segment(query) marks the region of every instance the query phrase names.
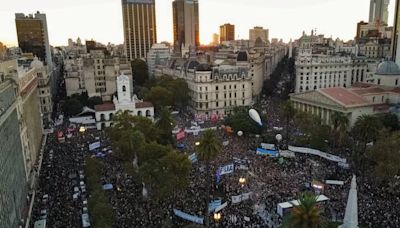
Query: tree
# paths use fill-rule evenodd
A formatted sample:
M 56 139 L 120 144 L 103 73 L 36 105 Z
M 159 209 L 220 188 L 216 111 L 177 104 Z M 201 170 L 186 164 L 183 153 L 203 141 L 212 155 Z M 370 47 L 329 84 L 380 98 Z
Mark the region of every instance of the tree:
M 156 199 L 162 199 L 188 186 L 189 180 L 189 175 L 191 168 L 191 163 L 186 155 L 182 154 L 179 154 L 170 147 L 152 143 L 144 148 L 147 158 L 142 158 L 139 170 L 140 175 L 148 188 Z
M 296 115 L 296 111 L 292 104 L 290 100 L 284 102 L 281 107 L 281 111 L 284 117 L 286 124 L 286 139 L 288 146 L 290 142 L 290 122 L 294 117 Z
M 396 114 L 390 113 L 383 113 L 385 114 L 381 114 L 377 115 L 377 116 L 385 128 L 386 128 L 391 131 L 396 131 L 400 129 L 399 122 L 399 120 Z
M 373 174 L 373 178 L 379 182 L 387 184 L 396 181 L 396 176 L 400 174 L 400 133 L 397 132 L 390 135 L 385 134 L 381 136 L 374 146 L 368 151 L 368 156 L 374 164 Z
M 249 133 L 260 134 L 262 130 L 258 124 L 253 120 L 249 117 L 248 109 L 243 107 L 238 107 L 234 108 L 233 113 L 226 117 L 224 123 L 228 126 L 232 127 L 235 131 L 242 131 L 245 133 Z
M 160 107 L 171 106 L 172 106 L 174 102 L 173 99 L 173 93 L 167 89 L 159 86 L 155 86 L 157 87 L 152 87 L 145 100 L 149 101 L 155 106 L 156 110 L 158 110 L 162 108 Z
M 143 134 L 134 127 L 135 119 L 128 110 L 123 112 L 118 112 L 114 117 L 114 124 L 112 127 L 108 128 L 106 132 L 108 136 L 111 140 L 113 148 L 116 153 L 117 157 L 121 160 L 126 161 L 132 161 L 136 158 L 138 153 L 141 149 L 144 144 L 145 138 Z
M 212 178 L 210 166 L 210 162 L 214 160 L 218 155 L 220 152 L 222 147 L 221 143 L 216 137 L 215 131 L 213 130 L 206 130 L 202 135 L 200 139 L 200 143 L 197 149 L 198 154 L 198 158 L 202 161 L 206 163 L 206 175 L 207 175 L 206 179 L 207 187 L 206 185 L 207 192 L 207 196 L 205 204 L 206 225 L 208 228 L 209 224 L 209 219 L 208 206 L 210 199 L 210 191 L 212 182 Z
M 331 115 L 332 127 L 332 136 L 333 136 L 332 140 L 335 144 L 335 147 L 339 147 L 343 145 L 344 145 L 345 140 L 346 136 L 346 132 L 348 128 L 349 124 L 349 120 L 345 113 L 335 112 Z
M 285 221 L 283 227 L 290 228 L 317 228 L 322 227 L 323 222 L 320 213 L 320 211 L 317 205 L 317 196 L 313 195 L 310 193 L 302 193 L 299 198 L 299 205 L 294 207 L 289 217 Z
M 172 131 L 175 125 L 174 121 L 169 110 L 166 108 L 162 108 L 160 112 L 160 117 L 158 121 L 156 122 L 156 126 L 159 130 L 160 133 L 159 142 L 160 143 L 164 145 L 171 144 L 173 144 L 174 141 L 172 135 Z
M 134 116 L 132 119 L 134 127 L 134 128 L 142 133 L 146 141 L 149 142 L 158 141 L 160 138 L 160 131 L 152 121 L 148 118 L 141 116 Z
M 88 98 L 86 105 L 88 107 L 92 109 L 94 108 L 94 106 L 98 105 L 103 104 L 102 98 L 98 96 L 96 96 L 94 97 Z
M 72 98 L 68 99 L 67 99 L 63 106 L 63 111 L 66 115 L 67 116 L 74 116 L 82 112 L 83 108 L 83 106 L 81 102 L 78 99 Z
M 368 115 L 361 115 L 357 120 L 351 131 L 353 137 L 356 142 L 354 145 L 353 154 L 353 159 L 356 165 L 360 166 L 362 163 L 360 162 L 364 159 L 367 148 L 367 144 L 371 142 L 375 142 L 377 139 L 381 130 L 382 130 L 383 126 L 382 124 L 376 116 Z
M 147 63 L 140 59 L 134 59 L 131 64 L 132 68 L 132 73 L 134 81 L 134 85 L 137 86 L 143 86 L 149 79 L 149 75 Z

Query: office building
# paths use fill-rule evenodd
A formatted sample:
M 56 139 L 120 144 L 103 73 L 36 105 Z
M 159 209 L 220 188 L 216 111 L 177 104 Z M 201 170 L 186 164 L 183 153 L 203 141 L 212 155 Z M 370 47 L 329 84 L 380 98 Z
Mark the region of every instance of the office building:
M 154 78 L 154 71 L 157 65 L 165 65 L 171 56 L 172 50 L 171 52 L 171 48 L 167 45 L 163 43 L 159 43 L 161 44 L 154 44 L 150 50 L 147 56 L 147 62 L 149 74 L 150 78 Z
M 221 43 L 225 41 L 230 41 L 235 40 L 235 26 L 231 24 L 227 23 L 228 24 L 221 25 L 220 28 L 220 41 Z
M 257 27 L 257 26 L 252 29 L 249 30 L 249 39 L 252 41 L 256 41 L 258 37 L 259 38 L 263 41 L 265 42 L 269 42 L 269 30 L 262 27 Z
M 124 41 L 126 52 L 126 56 L 131 60 L 138 58 L 146 58 L 148 52 L 154 43 L 157 43 L 156 17 L 155 4 L 155 0 L 122 0 L 122 7 L 124 35 Z
M 388 0 L 370 0 L 370 4 L 369 21 L 371 23 L 377 23 L 381 25 L 388 25 L 388 8 L 390 1 Z
M 214 33 L 212 37 L 212 41 L 211 45 L 218 45 L 220 42 L 220 38 L 219 34 L 215 33 Z
M 176 0 L 172 2 L 173 10 L 173 26 L 174 46 L 175 50 L 180 52 L 183 46 L 186 50 L 191 46 L 200 46 L 199 29 L 199 13 L 198 0 Z
M 25 15 L 21 13 L 15 14 L 18 43 L 23 53 L 31 53 L 36 56 L 47 65 L 49 66 L 49 69 L 52 69 L 52 59 L 47 27 L 46 15 L 38 12 L 35 14 Z
M 396 0 L 395 7 L 394 17 L 393 34 L 392 39 L 391 56 L 392 60 L 396 62 L 398 64 L 400 64 L 400 52 L 398 44 L 399 43 L 400 33 L 400 0 Z
M 9 73 L 3 71 L 2 63 L 0 63 L 0 101 L 0 131 L 0 167 L 1 165 L 0 179 L 2 187 L 0 193 L 0 227 L 19 227 L 21 219 L 24 218 L 23 212 L 24 208 L 27 204 L 26 198 L 28 193 L 24 159 L 22 147 L 19 117 L 18 110 L 17 111 L 18 103 L 17 94 L 13 91 L 16 86 L 15 81 L 4 79 Z

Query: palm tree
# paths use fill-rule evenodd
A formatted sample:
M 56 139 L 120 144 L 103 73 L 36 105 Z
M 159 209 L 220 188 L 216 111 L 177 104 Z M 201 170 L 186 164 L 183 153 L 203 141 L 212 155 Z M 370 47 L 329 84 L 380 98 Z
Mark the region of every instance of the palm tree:
M 349 125 L 349 120 L 346 115 L 346 114 L 339 112 L 334 112 L 331 116 L 332 125 L 333 131 L 334 134 L 332 134 L 334 137 L 335 147 L 338 147 L 342 145 Z
M 317 228 L 322 227 L 322 218 L 320 214 L 320 210 L 317 205 L 317 196 L 310 193 L 302 193 L 299 198 L 299 205 L 294 207 L 289 217 L 285 221 L 283 227 L 290 228 Z
M 207 175 L 206 179 L 207 187 L 206 185 L 207 191 L 207 195 L 205 208 L 205 212 L 206 226 L 209 227 L 209 221 L 208 204 L 210 200 L 210 192 L 212 180 L 211 176 L 210 163 L 212 161 L 217 157 L 221 150 L 222 146 L 220 141 L 216 138 L 215 131 L 213 130 L 206 130 L 202 135 L 199 142 L 200 143 L 198 147 L 197 146 L 198 157 L 200 160 L 206 163 L 206 175 Z
M 289 126 L 290 122 L 294 117 L 296 113 L 296 111 L 289 99 L 287 102 L 283 103 L 281 107 L 281 111 L 285 119 L 286 123 L 286 137 L 287 143 L 289 146 L 290 136 L 290 130 Z
M 367 148 L 368 143 L 376 141 L 378 137 L 380 132 L 383 128 L 383 126 L 379 119 L 375 116 L 369 115 L 363 115 L 358 118 L 352 130 L 352 135 L 356 142 L 354 145 L 355 147 L 353 150 L 354 154 L 353 154 L 356 165 L 360 165 L 362 160 L 365 155 Z
M 172 132 L 172 131 L 174 127 L 174 121 L 171 115 L 171 114 L 167 108 L 162 108 L 160 112 L 160 116 L 159 120 L 156 122 L 156 126 L 160 131 L 160 135 L 159 142 L 164 145 L 171 144 L 173 143 Z

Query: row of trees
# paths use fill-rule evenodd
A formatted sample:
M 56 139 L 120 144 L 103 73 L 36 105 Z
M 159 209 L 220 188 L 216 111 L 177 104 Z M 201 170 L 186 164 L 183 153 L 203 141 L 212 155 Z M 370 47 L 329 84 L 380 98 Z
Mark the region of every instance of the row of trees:
M 367 170 L 374 170 L 369 174 L 376 180 L 384 184 L 387 184 L 396 179 L 400 172 L 400 164 L 398 158 L 400 154 L 400 143 L 399 120 L 395 114 L 364 115 L 359 117 L 353 127 L 350 129 L 348 116 L 342 113 L 335 112 L 330 116 L 331 125 L 329 126 L 322 123 L 320 117 L 311 115 L 312 114 L 296 111 L 289 101 L 281 105 L 282 115 L 286 123 L 286 138 L 288 143 L 301 146 L 305 146 L 326 151 L 333 151 L 333 153 L 343 156 L 348 156 L 342 151 L 351 151 L 351 161 L 358 171 L 363 173 Z M 292 130 L 297 128 L 299 132 Z
M 111 140 L 114 149 L 119 160 L 134 168 L 134 170 L 146 185 L 147 188 L 152 196 L 157 199 L 161 199 L 176 191 L 185 187 L 188 183 L 189 173 L 191 169 L 191 164 L 186 155 L 176 152 L 173 148 L 174 141 L 171 134 L 174 124 L 167 109 L 163 109 L 160 114 L 160 118 L 155 124 L 150 120 L 146 118 L 137 116 L 133 116 L 127 111 L 118 113 L 114 118 L 114 125 L 106 130 L 107 135 Z
M 150 80 L 145 83 L 144 86 L 138 89 L 138 94 L 139 98 L 152 102 L 156 110 L 161 110 L 162 107 L 169 107 L 173 106 L 181 110 L 185 110 L 189 104 L 190 100 L 190 91 L 187 82 L 183 79 L 175 79 L 170 76 L 162 76 L 162 77 L 155 79 Z
M 115 219 L 113 209 L 109 203 L 107 197 L 105 193 L 102 189 L 102 187 L 99 183 L 101 179 L 101 174 L 104 169 L 104 164 L 100 160 L 91 158 L 87 158 L 85 162 L 86 162 L 85 171 L 87 178 L 88 187 L 90 192 L 90 196 L 88 200 L 88 204 L 90 212 L 92 216 L 92 222 L 94 227 L 99 227 L 110 228 L 114 227 Z

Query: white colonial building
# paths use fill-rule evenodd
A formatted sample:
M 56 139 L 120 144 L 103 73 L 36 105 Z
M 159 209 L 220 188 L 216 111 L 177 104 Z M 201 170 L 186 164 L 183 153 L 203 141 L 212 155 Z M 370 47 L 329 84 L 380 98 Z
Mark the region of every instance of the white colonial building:
M 151 103 L 140 100 L 134 94 L 132 97 L 131 89 L 131 85 L 130 78 L 123 74 L 117 77 L 117 97 L 114 96 L 113 103 L 107 103 L 100 105 L 95 106 L 95 110 L 96 124 L 98 130 L 108 127 L 112 125 L 112 119 L 115 114 L 119 111 L 130 111 L 131 114 L 135 116 L 143 116 L 154 120 L 154 108 Z

